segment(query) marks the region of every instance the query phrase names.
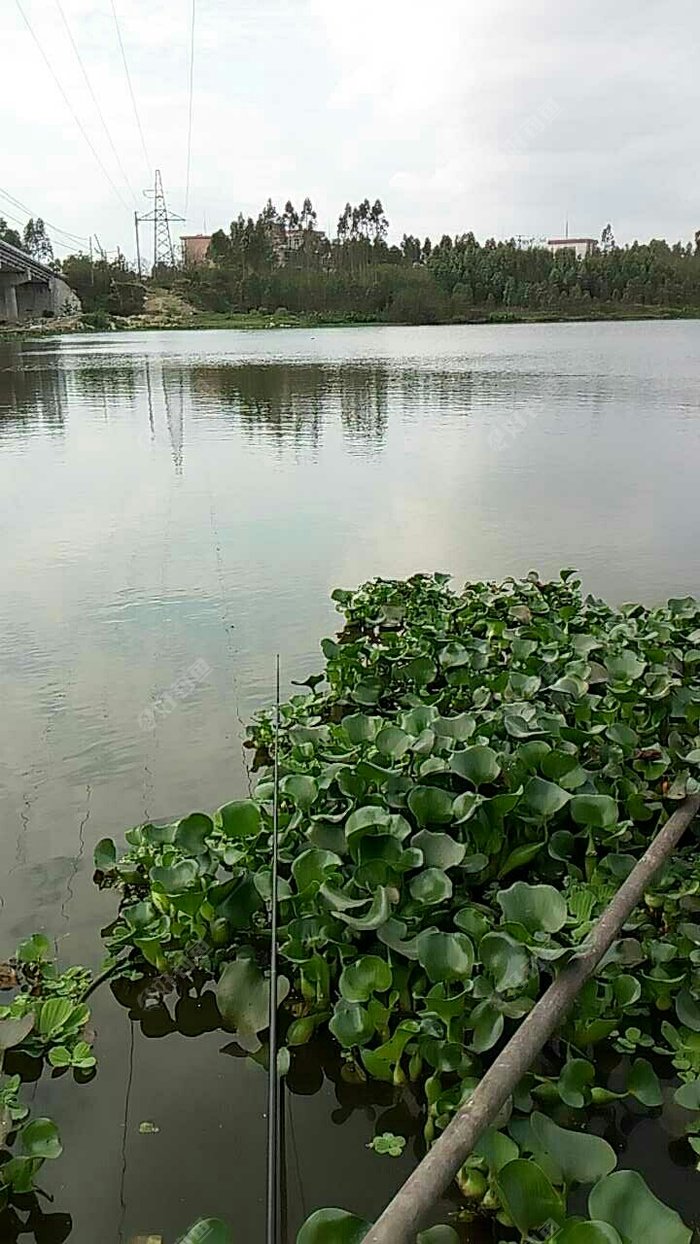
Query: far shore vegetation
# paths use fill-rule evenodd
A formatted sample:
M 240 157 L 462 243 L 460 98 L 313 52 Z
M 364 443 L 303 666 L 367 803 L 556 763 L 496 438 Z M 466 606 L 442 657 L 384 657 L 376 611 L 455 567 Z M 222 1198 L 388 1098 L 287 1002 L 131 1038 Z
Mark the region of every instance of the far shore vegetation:
M 140 277 L 123 256 L 95 258 L 74 254 L 54 264 L 81 299 L 84 315 L 68 327 L 102 330 L 110 328 L 308 327 L 361 324 L 456 324 L 676 318 L 694 318 L 700 315 L 700 231 L 692 243 L 658 241 L 618 246 L 609 224 L 590 254 L 579 259 L 572 249 L 554 252 L 546 245 L 515 240 L 479 242 L 471 231 L 435 242 L 405 233 L 400 245 L 388 243 L 389 223 L 380 200 L 347 204 L 337 223 L 336 236 L 331 240 L 319 229 L 312 203 L 306 199 L 299 213 L 289 201 L 280 213 L 269 200 L 257 218 L 238 216 L 227 229 L 213 233 L 205 262 L 187 266 L 160 266 L 147 277 Z M 21 238 L 0 219 L 0 237 L 19 244 L 45 262 L 51 262 L 51 246 L 42 221 L 31 221 Z

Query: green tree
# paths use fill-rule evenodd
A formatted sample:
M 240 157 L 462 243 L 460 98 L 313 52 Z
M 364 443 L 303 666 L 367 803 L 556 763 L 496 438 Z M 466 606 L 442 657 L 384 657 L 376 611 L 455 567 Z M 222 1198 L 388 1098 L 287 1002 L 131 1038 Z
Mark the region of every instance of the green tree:
M 19 249 L 25 249 L 22 238 L 18 232 L 8 224 L 4 218 L 0 217 L 0 240 Z
M 23 234 L 23 241 L 24 247 L 31 256 L 40 262 L 49 263 L 53 260 L 53 248 L 42 217 L 30 218 L 25 226 Z

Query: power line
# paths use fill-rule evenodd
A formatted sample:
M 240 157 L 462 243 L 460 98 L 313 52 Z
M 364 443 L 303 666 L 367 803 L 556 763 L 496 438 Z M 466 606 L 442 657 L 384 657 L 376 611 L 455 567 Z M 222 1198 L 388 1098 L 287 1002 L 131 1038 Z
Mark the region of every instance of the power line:
M 193 115 L 194 75 L 195 35 L 196 9 L 196 0 L 192 0 L 190 42 L 189 92 L 188 125 L 186 175 L 186 182 L 184 208 L 185 217 L 187 216 L 190 186 L 191 155 L 192 143 Z
M 131 79 L 119 21 L 114 0 L 110 0 L 111 8 L 113 16 L 129 92 L 147 168 L 150 174 L 151 163 L 146 143 Z
M 129 211 L 129 207 L 104 164 L 71 103 L 33 27 L 22 6 L 21 0 L 15 0 L 19 12 L 54 82 L 83 138 L 106 178 L 125 209 Z
M 106 137 L 111 149 L 120 172 L 133 199 L 136 200 L 136 196 L 126 173 L 107 124 L 90 78 L 88 74 L 62 5 L 61 0 L 55 0 L 61 18 L 95 108 Z
M 2 220 L 9 220 L 23 228 L 28 221 L 22 220 L 3 208 L 1 214 Z M 74 250 L 72 246 L 55 239 L 50 239 L 52 248 L 57 247 L 70 253 Z
M 18 209 L 26 214 L 28 217 L 37 218 L 41 214 L 32 211 L 28 206 L 7 191 L 0 187 L 0 195 Z M 45 218 L 43 218 L 45 223 L 55 235 L 56 232 L 75 244 L 79 244 L 83 242 L 87 242 L 88 238 L 82 235 L 76 235 L 57 226 Z

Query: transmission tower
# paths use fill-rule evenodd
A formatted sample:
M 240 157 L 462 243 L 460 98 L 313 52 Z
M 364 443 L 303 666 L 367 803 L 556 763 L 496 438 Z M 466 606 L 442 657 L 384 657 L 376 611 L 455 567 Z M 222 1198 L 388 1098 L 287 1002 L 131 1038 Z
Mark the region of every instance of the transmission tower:
M 160 266 L 175 267 L 175 258 L 170 228 L 170 221 L 182 222 L 185 218 L 167 209 L 160 170 L 156 170 L 153 194 L 154 203 L 152 212 L 141 214 L 135 213 L 136 248 L 139 276 L 142 276 L 139 224 L 149 222 L 153 224 L 153 272 Z

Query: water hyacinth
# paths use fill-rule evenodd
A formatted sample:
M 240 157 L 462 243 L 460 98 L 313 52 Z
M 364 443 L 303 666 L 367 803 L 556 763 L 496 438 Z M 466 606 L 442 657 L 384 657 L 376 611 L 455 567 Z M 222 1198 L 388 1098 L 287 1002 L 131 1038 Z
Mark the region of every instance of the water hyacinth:
M 291 1064 L 299 1047 L 327 1027 L 343 1053 L 347 1075 L 418 1086 L 424 1099 L 424 1142 L 429 1145 L 473 1089 L 503 1043 L 577 948 L 678 800 L 700 789 L 700 607 L 688 597 L 651 610 L 635 604 L 617 609 L 582 594 L 573 571 L 558 579 L 473 583 L 455 592 L 444 574 L 370 583 L 355 592 L 333 593 L 346 624 L 338 637 L 322 641 L 326 669 L 283 705 L 280 751 L 280 1003 Z M 543 1230 L 563 1244 L 640 1239 L 619 1204 L 642 1194 L 611 1161 L 609 1145 L 578 1133 L 587 1112 L 629 1094 L 650 1111 L 660 1106 L 659 1059 L 684 1082 L 690 1131 L 700 1064 L 700 860 L 690 833 L 581 994 L 565 1025 L 523 1081 L 489 1142 L 480 1145 L 460 1177 L 468 1213 L 489 1210 L 523 1235 Z M 222 1020 L 253 1054 L 262 1044 L 267 1020 L 273 724 L 263 712 L 248 732 L 256 767 L 253 796 L 173 822 L 129 829 L 125 854 L 107 839 L 96 848 L 98 882 L 118 888 L 122 902 L 106 941 L 125 973 L 184 974 L 214 979 Z M 647 1218 L 671 1244 L 689 1240 L 687 1228 L 641 1182 L 649 1201 Z M 597 1055 L 610 1046 L 626 1059 L 623 1091 L 610 1092 Z M 593 1183 L 587 1225 L 566 1218 L 568 1190 Z

